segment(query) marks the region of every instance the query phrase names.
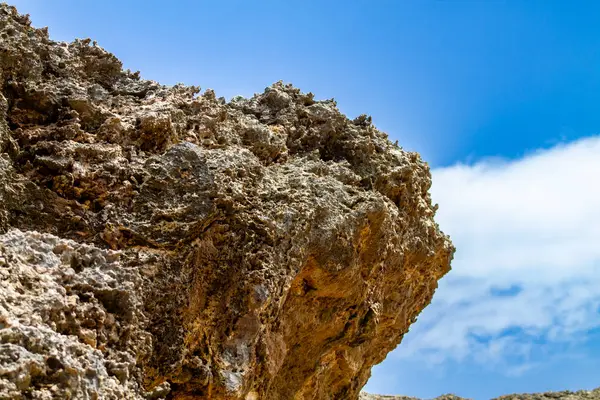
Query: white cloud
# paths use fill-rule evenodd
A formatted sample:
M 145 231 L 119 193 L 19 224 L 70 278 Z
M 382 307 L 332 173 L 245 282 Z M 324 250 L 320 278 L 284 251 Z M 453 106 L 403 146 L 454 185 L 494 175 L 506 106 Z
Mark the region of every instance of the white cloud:
M 442 281 L 432 303 L 422 314 L 394 355 L 400 357 L 420 357 L 429 362 L 460 361 L 471 360 L 482 364 L 512 366 L 505 372 L 517 374 L 535 366 L 538 360 L 548 356 L 550 346 L 584 340 L 586 332 L 600 324 L 600 136 L 536 152 L 518 160 L 499 162 L 483 162 L 473 165 L 458 165 L 433 171 L 432 198 L 441 205 L 436 218 L 442 229 L 450 235 L 457 248 L 453 269 Z

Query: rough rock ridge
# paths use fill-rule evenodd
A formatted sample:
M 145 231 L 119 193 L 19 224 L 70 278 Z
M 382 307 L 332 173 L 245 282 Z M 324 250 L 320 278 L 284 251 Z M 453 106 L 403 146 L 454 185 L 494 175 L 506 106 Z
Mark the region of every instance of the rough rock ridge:
M 227 102 L 212 91 L 180 85 L 166 87 L 123 69 L 119 60 L 90 40 L 61 43 L 50 40 L 46 29 L 32 29 L 28 16 L 19 15 L 13 7 L 1 4 L 0 17 L 0 398 L 71 399 L 357 399 L 373 365 L 382 361 L 431 299 L 439 279 L 449 271 L 454 248 L 433 220 L 435 209 L 429 197 L 430 172 L 419 156 L 392 144 L 364 115 L 350 121 L 338 111 L 334 100 L 318 101 L 290 85 L 277 83 L 249 99 L 239 97 Z

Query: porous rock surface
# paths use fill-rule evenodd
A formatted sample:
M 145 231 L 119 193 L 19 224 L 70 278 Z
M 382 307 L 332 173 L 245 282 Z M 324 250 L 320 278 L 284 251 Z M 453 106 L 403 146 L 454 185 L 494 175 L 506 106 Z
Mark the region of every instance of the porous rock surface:
M 397 346 L 420 311 L 429 303 L 440 278 L 449 271 L 454 248 L 433 220 L 435 211 L 428 192 L 431 183 L 429 170 L 418 154 L 403 151 L 362 116 L 351 121 L 339 112 L 333 100 L 319 101 L 291 86 L 277 83 L 249 99 L 239 97 L 227 102 L 210 91 L 181 85 L 166 87 L 123 69 L 119 60 L 89 40 L 61 43 L 50 40 L 46 29 L 33 29 L 28 18 L 3 3 L 0 14 L 0 398 L 71 399 L 357 399 L 374 366 Z

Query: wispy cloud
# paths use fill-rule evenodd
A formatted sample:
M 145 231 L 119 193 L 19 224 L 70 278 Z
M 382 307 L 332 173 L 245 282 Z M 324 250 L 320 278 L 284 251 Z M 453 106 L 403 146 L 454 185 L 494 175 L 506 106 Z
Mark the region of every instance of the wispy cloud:
M 507 374 L 521 374 L 548 358 L 557 344 L 567 348 L 574 343 L 586 340 L 586 333 L 600 324 L 600 137 L 593 137 L 533 153 L 519 160 L 482 162 L 472 165 L 458 165 L 433 171 L 432 197 L 440 206 L 437 219 L 442 229 L 450 235 L 457 248 L 453 269 L 442 281 L 432 303 L 420 317 L 394 355 L 398 357 L 418 357 L 438 364 L 446 361 L 475 362 L 490 368 L 501 366 Z

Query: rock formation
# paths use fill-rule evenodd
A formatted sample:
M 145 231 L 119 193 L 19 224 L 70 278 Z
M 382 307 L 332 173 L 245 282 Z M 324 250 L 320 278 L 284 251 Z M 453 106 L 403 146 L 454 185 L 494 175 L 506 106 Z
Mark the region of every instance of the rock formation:
M 46 29 L 33 29 L 27 16 L 4 4 L 0 13 L 0 398 L 70 399 L 357 399 L 374 366 L 398 345 L 412 322 L 430 301 L 439 280 L 449 270 L 454 248 L 433 220 L 436 207 L 430 203 L 430 171 L 420 157 L 393 144 L 363 115 L 351 121 L 339 112 L 333 100 L 319 101 L 288 84 L 277 83 L 249 99 L 238 97 L 228 102 L 196 87 L 162 86 L 123 69 L 119 60 L 90 40 L 61 43 L 50 40 Z

